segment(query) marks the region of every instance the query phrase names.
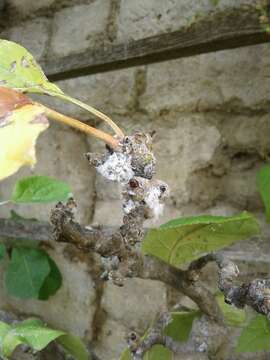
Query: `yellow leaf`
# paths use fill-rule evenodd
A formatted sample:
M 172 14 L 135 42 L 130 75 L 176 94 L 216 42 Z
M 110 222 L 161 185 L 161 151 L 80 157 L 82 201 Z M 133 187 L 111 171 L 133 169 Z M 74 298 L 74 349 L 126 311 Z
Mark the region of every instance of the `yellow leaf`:
M 44 110 L 42 106 L 36 104 L 32 104 L 30 100 L 22 94 L 17 93 L 13 90 L 9 90 L 10 92 L 9 97 L 0 87 L 0 180 L 1 180 L 15 173 L 21 166 L 26 165 L 32 166 L 36 163 L 35 148 L 36 141 L 40 133 L 46 129 L 49 125 L 48 121 L 44 114 Z

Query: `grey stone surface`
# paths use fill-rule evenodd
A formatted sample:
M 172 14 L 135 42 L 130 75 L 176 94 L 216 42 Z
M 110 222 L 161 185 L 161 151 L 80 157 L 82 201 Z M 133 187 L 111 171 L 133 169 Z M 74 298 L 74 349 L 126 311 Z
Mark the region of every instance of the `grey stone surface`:
M 250 156 L 261 153 L 263 159 L 270 149 L 268 138 L 268 135 L 270 131 L 269 116 L 269 112 L 258 111 L 256 115 L 236 114 L 230 114 L 227 116 L 221 116 L 218 120 L 217 125 L 221 132 L 225 142 L 227 143 L 231 152 L 237 150 L 240 152 L 250 154 Z M 242 161 L 246 160 L 243 156 Z M 262 86 L 264 83 L 262 80 Z
M 49 28 L 50 20 L 46 18 L 42 18 L 37 18 L 33 20 L 30 20 L 6 30 L 3 37 L 15 42 L 23 46 L 34 56 L 37 61 L 45 54 L 47 43 L 49 36 Z
M 161 223 L 171 217 L 182 216 L 186 214 L 196 214 L 210 209 L 218 203 L 233 206 L 235 212 L 245 209 L 252 210 L 263 209 L 256 187 L 256 174 L 263 162 L 264 157 L 269 152 L 268 137 L 269 132 L 268 128 L 269 122 L 268 115 L 259 115 L 249 116 L 223 112 L 191 113 L 182 113 L 178 111 L 170 111 L 150 121 L 143 117 L 142 119 L 145 123 L 144 129 L 149 130 L 157 129 L 157 134 L 154 143 L 154 148 L 157 158 L 157 177 L 165 181 L 170 185 L 171 191 L 164 215 L 160 220 Z M 114 224 L 121 219 L 120 201 L 116 210 L 110 220 L 111 209 L 110 201 L 120 199 L 119 188 L 114 184 L 108 184 L 97 176 L 96 180 L 97 202 L 95 217 L 96 222 L 102 222 L 102 213 L 107 222 Z M 127 120 L 127 127 L 129 131 L 141 125 L 141 121 L 137 121 L 137 115 Z M 102 151 L 102 146 L 94 147 L 94 151 Z M 129 126 L 131 121 L 134 126 Z
M 127 343 L 125 339 L 128 333 L 128 329 L 117 321 L 111 319 L 107 319 L 102 328 L 100 335 L 100 340 L 95 343 L 94 348 L 95 353 L 102 359 L 115 360 L 119 360 L 120 354 L 127 348 Z
M 157 114 L 164 110 L 178 109 L 180 111 L 207 111 L 212 110 L 229 112 L 238 111 L 249 109 L 256 110 L 269 110 L 269 98 L 268 96 L 270 84 L 267 78 L 269 72 L 268 68 L 270 47 L 266 45 L 257 46 L 247 47 L 229 51 L 223 51 L 186 58 L 163 63 L 150 65 L 147 70 L 147 84 L 145 92 L 141 100 L 141 107 L 149 112 Z
M 166 286 L 162 283 L 154 281 L 135 279 L 125 279 L 125 285 L 120 288 L 110 283 L 106 285 L 102 299 L 101 306 L 107 317 L 102 329 L 99 339 L 95 344 L 94 348 L 97 354 L 103 359 L 118 360 L 120 355 L 127 346 L 125 339 L 129 332 L 135 330 L 143 334 L 155 318 L 158 313 L 164 311 L 167 307 L 167 293 Z
M 55 15 L 53 27 L 53 34 L 51 46 L 52 53 L 57 56 L 64 56 L 74 52 L 78 52 L 84 50 L 89 47 L 94 47 L 98 41 L 103 41 L 105 38 L 106 29 L 110 8 L 110 0 L 97 0 L 89 4 L 85 4 L 75 6 L 61 10 Z
M 135 279 L 126 279 L 123 287 L 118 287 L 112 283 L 108 283 L 105 288 L 101 304 L 102 308 L 108 315 L 112 319 L 120 323 L 130 329 L 146 329 L 151 323 L 154 320 L 157 313 L 166 309 L 167 305 L 166 287 L 163 283 L 139 279 L 133 278 Z
M 6 4 L 14 11 L 14 10 L 21 15 L 25 17 L 30 14 L 38 10 L 49 7 L 56 1 L 54 0 L 34 0 L 36 1 L 30 0 L 6 0 Z
M 216 5 L 210 0 L 203 0 L 199 1 L 195 0 L 190 1 L 174 0 L 121 0 L 120 11 L 118 21 L 118 41 L 124 41 L 132 39 L 139 39 L 166 32 L 167 31 L 175 31 L 182 27 L 190 24 L 196 20 L 196 18 L 207 15 L 209 12 L 230 7 L 237 7 L 248 4 L 254 4 L 254 1 L 250 0 L 239 0 L 236 2 L 233 0 L 219 0 Z
M 197 114 L 193 114 L 185 115 L 179 114 L 177 119 L 171 119 L 170 126 L 166 126 L 165 121 L 159 128 L 159 133 L 154 146 L 157 157 L 157 177 L 163 180 L 169 184 L 171 191 L 171 198 L 174 204 L 178 206 L 187 204 L 190 200 L 191 194 L 188 186 L 189 176 L 196 170 L 203 169 L 209 165 L 221 141 L 221 137 L 219 132 L 216 127 L 209 125 L 203 117 Z

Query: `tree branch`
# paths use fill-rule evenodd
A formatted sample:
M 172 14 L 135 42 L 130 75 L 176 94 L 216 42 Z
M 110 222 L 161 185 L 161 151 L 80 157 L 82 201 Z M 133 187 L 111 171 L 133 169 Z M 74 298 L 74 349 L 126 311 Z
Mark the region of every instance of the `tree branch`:
M 217 264 L 219 268 L 219 281 L 218 285 L 220 289 L 224 295 L 224 299 L 227 304 L 233 305 L 239 308 L 243 308 L 247 305 L 253 308 L 257 312 L 261 314 L 265 315 L 270 319 L 270 279 L 255 279 L 248 283 L 244 283 L 239 285 L 234 285 L 234 280 L 239 274 L 239 270 L 237 266 L 231 261 L 227 259 L 219 253 L 214 256 Z
M 0 236 L 7 238 L 22 238 L 35 239 L 41 241 L 51 241 L 58 234 L 57 241 L 71 244 L 84 251 L 92 251 L 97 253 L 106 260 L 116 256 L 120 259 L 118 277 L 138 277 L 144 279 L 149 279 L 163 282 L 182 292 L 196 302 L 202 311 L 217 322 L 222 322 L 222 315 L 213 296 L 207 288 L 200 282 L 195 282 L 190 280 L 187 272 L 175 268 L 155 258 L 148 256 L 142 256 L 138 250 L 131 249 L 124 246 L 121 232 L 115 228 L 85 228 L 75 222 L 69 212 L 64 212 L 63 205 L 58 205 L 53 211 L 52 215 L 54 226 L 56 225 L 55 221 L 59 220 L 58 227 L 51 228 L 48 224 L 33 222 L 22 222 L 18 223 L 11 220 L 0 220 Z M 115 271 L 114 266 L 110 268 L 104 268 L 102 272 L 106 272 Z M 61 216 L 67 216 L 64 221 Z
M 219 269 L 218 274 L 219 277 L 218 286 L 220 290 L 224 295 L 224 300 L 227 304 L 236 306 L 238 308 L 244 308 L 246 305 L 252 307 L 257 312 L 270 318 L 270 279 L 255 279 L 249 282 L 243 283 L 235 286 L 234 281 L 238 276 L 240 272 L 236 264 L 235 264 L 221 253 L 215 254 L 211 253 L 192 262 L 189 266 L 187 273 L 190 280 L 196 280 L 199 278 L 199 274 L 202 268 L 209 262 L 215 261 Z
M 173 340 L 172 338 L 163 334 L 164 328 L 168 325 L 171 320 L 171 317 L 169 313 L 164 313 L 157 319 L 155 323 L 149 331 L 147 335 L 141 340 L 139 336 L 134 332 L 130 333 L 127 339 L 129 348 L 131 352 L 133 360 L 142 360 L 145 353 L 150 350 L 153 346 L 158 344 L 164 346 L 170 350 L 174 353 L 182 354 L 186 355 L 191 353 L 186 344 L 182 344 Z
M 221 332 L 224 327 L 223 316 L 214 296 L 200 280 L 200 272 L 209 261 L 215 261 L 219 268 L 219 279 L 218 286 L 225 296 L 225 301 L 238 307 L 250 306 L 258 312 L 270 316 L 270 280 L 255 280 L 249 283 L 238 286 L 233 286 L 233 280 L 239 273 L 237 266 L 220 254 L 208 254 L 192 262 L 186 270 L 178 269 L 155 258 L 148 256 L 143 256 L 140 250 L 140 245 L 145 233 L 143 226 L 145 219 L 157 216 L 162 208 L 161 202 L 168 193 L 168 186 L 163 182 L 152 178 L 155 171 L 155 159 L 152 149 L 152 135 L 137 132 L 132 135 L 127 136 L 120 141 L 118 150 L 114 151 L 110 148 L 103 154 L 87 154 L 87 158 L 105 178 L 119 182 L 122 188 L 123 208 L 123 223 L 118 229 L 85 228 L 76 222 L 74 214 L 77 205 L 73 199 L 69 199 L 66 204 L 58 203 L 51 213 L 50 221 L 52 226 L 49 230 L 48 224 L 41 224 L 34 222 L 28 222 L 12 223 L 12 233 L 17 237 L 36 238 L 42 241 L 52 238 L 56 241 L 69 243 L 86 252 L 96 253 L 101 257 L 96 272 L 96 281 L 111 280 L 117 285 L 122 286 L 126 277 L 137 277 L 145 279 L 157 280 L 167 284 L 182 292 L 194 301 L 210 321 L 214 321 Z M 157 343 L 162 344 L 175 352 L 186 352 L 187 348 L 164 336 L 161 331 L 169 317 L 165 315 L 160 318 L 144 340 L 133 350 L 134 360 L 141 360 L 144 353 Z M 8 239 L 11 235 L 10 226 L 11 220 L 0 220 L 0 230 Z

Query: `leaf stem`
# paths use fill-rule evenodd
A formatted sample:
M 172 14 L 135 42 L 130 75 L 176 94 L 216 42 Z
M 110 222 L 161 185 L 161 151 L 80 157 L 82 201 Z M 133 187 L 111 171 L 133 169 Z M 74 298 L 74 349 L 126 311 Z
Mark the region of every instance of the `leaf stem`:
M 113 120 L 106 115 L 89 105 L 84 103 L 83 102 L 68 95 L 60 93 L 55 93 L 54 97 L 55 96 L 64 100 L 67 101 L 71 102 L 84 109 L 88 111 L 98 117 L 104 121 L 113 129 L 115 133 L 120 139 L 124 138 L 124 134 L 122 130 L 113 122 Z M 52 92 L 50 92 L 49 95 L 52 95 Z
M 51 119 L 65 124 L 83 132 L 87 134 L 95 137 L 103 141 L 113 149 L 117 149 L 119 145 L 119 141 L 117 139 L 110 135 L 104 132 L 86 124 L 76 119 L 69 117 L 58 112 L 54 110 L 44 106 L 45 105 L 37 104 L 41 106 L 42 106 L 45 111 L 45 115 Z

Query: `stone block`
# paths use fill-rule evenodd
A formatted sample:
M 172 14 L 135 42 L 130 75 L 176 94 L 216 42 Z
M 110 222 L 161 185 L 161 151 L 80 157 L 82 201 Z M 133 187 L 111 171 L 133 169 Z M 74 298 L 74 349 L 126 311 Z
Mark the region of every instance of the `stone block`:
M 82 51 L 90 47 L 94 47 L 99 42 L 103 42 L 106 37 L 106 29 L 110 8 L 110 0 L 99 0 L 86 4 L 78 5 L 60 10 L 60 11 L 55 14 L 53 25 L 53 33 L 51 47 L 52 53 L 59 57 Z
M 207 111 L 211 110 L 228 112 L 232 111 L 239 112 L 249 109 L 256 110 L 269 110 L 269 98 L 270 84 L 267 77 L 269 64 L 270 49 L 268 45 L 260 45 L 200 55 L 189 58 L 180 59 L 157 64 L 148 65 L 146 78 L 147 84 L 145 92 L 141 98 L 140 104 L 141 108 L 151 113 L 157 114 L 163 111 L 170 111 L 175 108 L 181 111 Z
M 269 150 L 268 136 L 269 132 L 269 115 L 263 115 L 248 116 L 214 112 L 191 114 L 175 111 L 160 116 L 153 121 L 148 121 L 142 116 L 142 122 L 135 116 L 127 119 L 126 128 L 130 132 L 139 125 L 146 131 L 157 129 L 157 133 L 154 140 L 154 149 L 157 159 L 157 173 L 155 177 L 168 183 L 171 191 L 165 207 L 163 216 L 155 222 L 147 221 L 145 226 L 156 226 L 173 218 L 210 211 L 216 205 L 233 206 L 234 210 L 226 211 L 226 216 L 241 210 L 255 210 L 263 208 L 256 187 L 256 175 L 259 169 L 263 165 L 262 154 L 267 154 Z M 96 182 L 96 192 L 98 201 L 95 210 L 95 222 L 116 225 L 121 224 L 121 205 L 119 188 L 113 183 L 107 182 L 97 175 Z M 99 142 L 95 142 L 92 151 L 103 151 L 103 145 Z M 218 213 L 223 215 L 223 210 Z
M 94 350 L 97 355 L 100 359 L 107 360 L 119 360 L 121 354 L 127 347 L 127 343 L 125 339 L 128 333 L 128 329 L 121 324 L 111 319 L 107 319 L 103 325 L 101 332 L 99 335 L 99 340 L 94 345 Z
M 203 115 L 195 114 L 184 115 L 179 113 L 177 119 L 168 117 L 163 120 L 163 124 L 159 123 L 158 132 L 154 145 L 154 149 L 157 159 L 157 173 L 156 177 L 168 183 L 171 193 L 170 198 L 173 204 L 179 207 L 186 204 L 190 201 L 190 188 L 186 185 L 190 175 L 195 171 L 207 167 L 210 163 L 220 143 L 221 139 L 220 134 L 217 128 L 206 121 Z
M 35 18 L 37 19 L 27 21 L 19 25 L 12 27 L 5 32 L 5 37 L 9 40 L 13 41 L 23 46 L 33 55 L 36 60 L 40 60 L 45 53 L 49 34 L 49 26 L 50 20 L 46 18 Z
M 219 130 L 205 118 L 204 114 L 183 114 L 179 113 L 175 116 L 165 116 L 152 122 L 145 123 L 145 130 L 146 132 L 157 128 L 158 132 L 154 140 L 154 149 L 157 159 L 157 171 L 155 178 L 162 180 L 168 183 L 170 190 L 170 196 L 166 204 L 163 216 L 156 221 L 147 221 L 145 226 L 157 226 L 173 217 L 183 216 L 187 210 L 190 213 L 196 213 L 196 209 L 190 204 L 201 198 L 199 195 L 193 196 L 198 193 L 193 190 L 193 183 L 190 182 L 190 177 L 195 173 L 201 169 L 207 168 L 212 162 L 221 143 L 221 136 Z M 97 175 L 96 182 L 96 190 L 98 201 L 96 204 L 94 218 L 96 223 L 105 223 L 113 225 L 118 225 L 121 221 L 121 204 L 119 188 L 113 183 L 108 183 Z M 212 205 L 212 198 L 216 196 L 215 192 L 209 191 L 209 181 L 205 179 L 204 186 L 206 197 L 200 205 L 208 206 Z M 136 118 L 129 119 L 128 126 L 130 131 L 142 124 Z M 200 176 L 194 175 L 194 188 L 200 184 Z M 101 146 L 94 145 L 94 151 L 102 151 Z M 114 211 L 110 211 L 113 207 Z
M 99 339 L 94 344 L 94 349 L 99 356 L 105 360 L 118 360 L 122 352 L 126 349 L 127 345 L 125 338 L 131 330 L 135 330 L 143 334 L 160 311 L 165 311 L 167 307 L 167 291 L 165 285 L 157 281 L 144 280 L 135 278 L 133 279 L 126 279 L 123 287 L 118 287 L 110 283 L 106 283 L 102 299 L 101 306 L 106 315 L 106 319 L 99 335 Z
M 120 41 L 136 40 L 170 31 L 175 31 L 194 22 L 199 17 L 207 16 L 211 10 L 211 12 L 232 7 L 236 7 L 236 4 L 234 0 L 219 0 L 215 6 L 213 2 L 206 0 L 199 1 L 195 0 L 190 1 L 180 0 L 121 0 L 120 12 L 118 19 L 118 35 L 117 40 Z M 237 3 L 237 7 L 248 4 L 252 4 L 254 0 L 238 0 Z
M 6 2 L 9 7 L 14 11 L 14 10 L 20 15 L 23 17 L 29 16 L 29 14 L 31 14 L 39 10 L 52 6 L 55 1 L 56 0 L 34 0 L 36 1 L 30 0 L 7 0 Z
M 156 315 L 161 311 L 165 311 L 167 307 L 166 287 L 163 283 L 156 281 L 144 280 L 135 278 L 131 279 L 127 278 L 123 287 L 118 287 L 112 283 L 108 283 L 105 288 L 101 305 L 103 309 L 106 313 L 108 318 L 116 321 L 129 329 L 138 329 L 145 330 L 155 318 Z
M 241 209 L 251 211 L 258 210 L 263 208 L 257 189 L 256 182 L 256 177 L 260 167 L 263 165 L 261 164 L 256 164 L 249 169 L 236 170 L 234 169 L 229 173 L 222 178 L 222 185 L 221 192 L 227 201 Z
M 270 117 L 269 112 L 265 114 L 258 112 L 253 115 L 239 114 L 230 114 L 221 116 L 216 124 L 221 134 L 224 143 L 228 145 L 231 153 L 238 152 L 238 158 L 242 153 L 242 160 L 244 160 L 244 154 L 267 154 L 270 150 L 269 142 L 270 124 Z

